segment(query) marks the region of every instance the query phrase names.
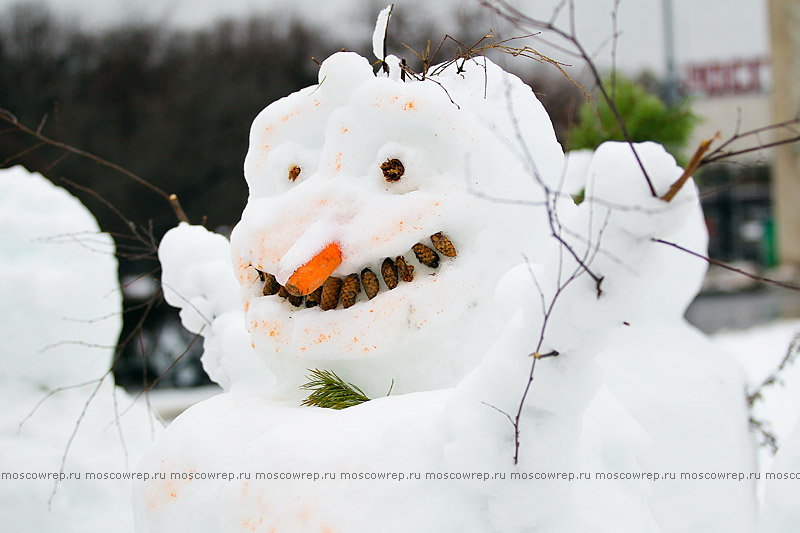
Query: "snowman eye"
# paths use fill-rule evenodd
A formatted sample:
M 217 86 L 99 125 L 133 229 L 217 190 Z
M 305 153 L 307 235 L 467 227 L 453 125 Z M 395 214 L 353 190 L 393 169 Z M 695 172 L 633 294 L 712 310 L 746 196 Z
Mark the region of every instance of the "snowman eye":
M 397 182 L 402 178 L 405 169 L 403 163 L 398 159 L 387 159 L 380 167 L 384 177 L 387 182 Z
M 289 167 L 288 174 L 288 178 L 290 182 L 295 182 L 301 171 L 300 167 L 296 165 L 292 165 Z

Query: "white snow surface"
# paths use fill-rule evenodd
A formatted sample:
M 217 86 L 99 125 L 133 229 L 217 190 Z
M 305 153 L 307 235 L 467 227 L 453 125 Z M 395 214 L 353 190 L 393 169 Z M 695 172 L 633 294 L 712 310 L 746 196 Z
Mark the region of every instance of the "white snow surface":
M 183 280 L 176 303 L 190 329 L 206 336 L 204 363 L 228 392 L 195 405 L 176 419 L 145 459 L 141 471 L 163 473 L 163 478 L 137 483 L 136 511 L 138 532 L 196 531 L 499 532 L 753 532 L 757 521 L 754 481 L 683 481 L 680 474 L 755 470 L 755 449 L 748 425 L 744 373 L 734 360 L 683 321 L 683 312 L 700 287 L 706 263 L 652 240 L 659 237 L 703 254 L 708 241 L 695 185 L 690 181 L 669 204 L 653 197 L 629 144 L 608 142 L 569 171 L 546 114 L 529 88 L 488 61 L 467 62 L 465 73 L 448 68 L 431 81 L 402 81 L 395 75 L 374 77 L 366 59 L 340 52 L 323 63 L 318 84 L 271 104 L 254 120 L 245 168 L 251 198 L 231 237 L 232 272 L 224 263 L 225 243 L 204 230 L 183 225 L 169 233 L 160 250 L 166 279 Z M 339 245 L 344 259 L 333 275 L 343 276 L 368 266 L 379 275 L 381 259 L 402 254 L 416 267 L 415 280 L 344 309 L 295 308 L 277 296 L 262 296 L 258 270 L 286 277 L 332 241 Z M 332 369 L 376 399 L 341 411 L 299 406 L 306 368 Z M 662 195 L 683 172 L 661 146 L 645 142 L 634 147 L 657 193 Z M 459 253 L 434 270 L 417 263 L 407 250 L 439 230 L 449 236 Z M 387 183 L 379 166 L 392 157 L 403 161 L 403 179 Z M 257 359 L 275 374 L 275 387 L 252 377 Z M 557 474 L 608 474 L 612 479 L 570 480 Z M 583 189 L 587 198 L 577 207 L 566 193 Z M 229 345 L 218 335 L 221 320 L 235 341 Z M 300 474 L 336 474 L 336 479 L 299 479 Z M 488 473 L 488 479 L 452 479 L 468 473 Z M 220 472 L 233 472 L 232 479 L 208 479 Z M 240 303 L 233 302 L 234 278 L 238 280 Z M 288 178 L 293 165 L 302 168 L 295 181 Z
M 800 332 L 800 320 L 785 320 L 779 322 L 738 331 L 727 331 L 715 334 L 712 339 L 719 346 L 733 354 L 746 370 L 749 391 L 753 391 L 775 372 L 786 355 L 792 341 Z M 778 446 L 782 446 L 800 419 L 800 365 L 795 362 L 786 367 L 780 374 L 776 383 L 763 389 L 760 399 L 755 402 L 753 412 L 755 417 L 765 423 L 767 428 L 778 438 Z M 766 468 L 770 468 L 771 457 L 765 448 L 761 463 Z
M 763 475 L 757 487 L 759 501 L 763 504 L 762 526 L 766 532 L 789 531 L 788 524 L 797 524 L 800 518 L 794 510 L 799 493 L 794 488 L 797 478 L 768 480 L 767 474 L 782 474 L 796 472 L 800 469 L 795 453 L 799 446 L 797 433 L 800 426 L 800 367 L 795 360 L 778 373 L 779 365 L 786 356 L 794 338 L 800 334 L 800 320 L 786 320 L 739 331 L 721 332 L 713 336 L 714 343 L 732 353 L 746 370 L 748 393 L 753 394 L 770 376 L 777 375 L 778 379 L 772 384 L 762 388 L 760 396 L 754 403 L 751 415 L 777 439 L 778 453 L 774 457 L 770 446 L 762 445 L 758 451 L 758 471 Z
M 49 511 L 48 502 L 57 483 L 51 479 L 4 479 L 0 484 L 0 508 L 4 530 L 77 532 L 133 531 L 130 481 L 112 479 L 88 481 L 84 473 L 128 473 L 140 460 L 158 426 L 150 421 L 146 410 L 137 404 L 116 422 L 116 413 L 128 407 L 131 398 L 113 386 L 112 378 L 56 393 L 31 414 L 46 393 L 59 387 L 71 387 L 103 376 L 110 366 L 121 325 L 121 302 L 113 240 L 99 231 L 96 221 L 79 201 L 38 174 L 31 174 L 21 167 L 0 170 L 0 291 L 3 295 L 0 325 L 0 401 L 4 407 L 0 416 L 0 471 L 13 475 L 58 473 L 65 455 L 64 472 L 81 474 L 83 478 L 60 481 Z M 80 425 L 67 451 L 68 443 L 80 420 Z M 83 409 L 94 393 L 94 397 L 82 417 Z
M 800 476 L 800 424 L 797 424 L 777 453 L 770 472 L 775 477 L 766 481 L 766 493 L 761 525 L 761 533 L 782 533 L 795 531 L 800 520 L 800 509 L 797 504 L 800 494 L 797 481 Z

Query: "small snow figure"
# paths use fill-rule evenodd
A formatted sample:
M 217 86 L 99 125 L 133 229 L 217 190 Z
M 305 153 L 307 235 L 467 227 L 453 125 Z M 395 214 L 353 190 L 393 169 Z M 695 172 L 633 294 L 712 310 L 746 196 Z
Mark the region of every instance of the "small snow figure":
M 643 473 L 680 467 L 666 450 L 682 438 L 691 443 L 689 467 L 748 468 L 751 453 L 741 375 L 683 322 L 682 313 L 699 286 L 705 265 L 654 242 L 653 237 L 669 238 L 701 251 L 706 237 L 694 184 L 688 183 L 670 204 L 651 196 L 629 144 L 604 144 L 577 175 L 566 167 L 549 118 L 529 87 L 484 58 L 444 68 L 434 81 L 402 80 L 396 75 L 374 75 L 368 60 L 352 53 L 336 53 L 322 64 L 318 83 L 270 105 L 254 120 L 244 171 L 251 195 L 229 243 L 203 229 L 182 225 L 168 233 L 161 246 L 165 297 L 181 311 L 186 328 L 206 336 L 204 366 L 229 392 L 195 406 L 175 420 L 141 468 L 164 476 L 137 485 L 137 513 L 141 532 L 196 531 L 476 532 L 566 532 L 749 531 L 753 523 L 752 485 L 693 487 L 691 503 L 681 495 L 687 484 L 653 484 Z M 657 190 L 666 190 L 682 172 L 662 147 L 649 143 L 635 146 Z M 312 389 L 308 378 L 337 385 L 337 394 L 359 396 L 343 410 L 301 406 Z M 574 483 L 566 475 L 579 470 L 637 476 L 638 482 Z M 568 194 L 548 195 L 566 181 L 588 191 L 577 207 Z M 300 308 L 264 287 L 270 276 L 288 293 L 307 300 Z M 665 350 L 681 350 L 686 367 L 667 373 Z M 663 362 L 658 377 L 641 368 L 650 348 Z M 194 481 L 192 472 L 236 472 L 234 479 Z M 586 271 L 581 257 L 603 278 L 603 297 Z M 554 240 L 552 211 L 565 231 Z M 286 180 L 286 168 L 303 168 L 295 180 Z M 696 434 L 681 433 L 684 420 Z

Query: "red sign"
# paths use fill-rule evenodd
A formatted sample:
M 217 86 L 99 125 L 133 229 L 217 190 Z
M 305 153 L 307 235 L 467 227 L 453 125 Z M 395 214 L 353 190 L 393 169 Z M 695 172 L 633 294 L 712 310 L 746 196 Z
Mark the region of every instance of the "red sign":
M 714 62 L 690 65 L 686 69 L 686 76 L 682 83 L 689 93 L 701 93 L 710 97 L 734 94 L 761 93 L 766 91 L 769 84 L 769 60 L 765 58 L 737 59 L 727 62 Z

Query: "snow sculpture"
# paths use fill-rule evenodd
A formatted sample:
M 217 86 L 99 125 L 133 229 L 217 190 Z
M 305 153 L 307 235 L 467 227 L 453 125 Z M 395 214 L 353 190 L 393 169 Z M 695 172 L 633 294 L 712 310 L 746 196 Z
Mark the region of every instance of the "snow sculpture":
M 451 64 L 432 80 L 401 80 L 398 58 L 386 57 L 389 73 L 374 76 L 365 58 L 341 52 L 322 63 L 318 84 L 268 106 L 253 123 L 245 169 L 251 197 L 229 244 L 234 266 L 226 265 L 222 238 L 183 224 L 166 235 L 160 250 L 168 299 L 178 305 L 187 328 L 207 335 L 206 366 L 230 392 L 196 405 L 174 421 L 141 468 L 158 476 L 137 486 L 136 503 L 139 531 L 410 531 L 477 532 L 692 531 L 746 531 L 754 523 L 747 482 L 733 494 L 713 490 L 690 505 L 649 480 L 578 483 L 552 474 L 585 472 L 642 474 L 673 466 L 663 456 L 681 417 L 718 416 L 710 430 L 691 442 L 703 459 L 726 445 L 716 465 L 739 468 L 752 458 L 741 377 L 726 359 L 685 326 L 681 315 L 699 286 L 705 265 L 651 240 L 658 236 L 701 251 L 706 237 L 695 187 L 689 182 L 670 204 L 652 197 L 629 145 L 607 143 L 575 172 L 566 168 L 549 119 L 528 87 L 484 58 Z M 304 376 L 313 368 L 332 370 L 376 399 L 341 411 L 302 407 Z M 636 352 L 649 349 L 638 340 L 678 334 L 663 345 L 704 361 L 696 377 L 675 370 L 663 382 L 636 367 Z M 635 147 L 658 192 L 665 192 L 682 171 L 658 144 L 646 143 Z M 637 411 L 628 381 L 614 378 L 614 369 L 646 386 L 653 401 Z M 693 404 L 679 403 L 673 418 L 662 416 L 674 387 L 688 387 Z M 568 194 L 557 194 L 562 183 L 586 188 L 587 199 L 577 207 Z M 576 260 L 582 257 L 601 280 L 602 291 Z M 537 366 L 530 393 L 520 407 L 534 360 Z M 729 501 L 743 507 L 723 518 L 719 514 Z M 401 281 L 403 264 L 415 267 L 412 281 Z M 260 359 L 274 378 L 252 363 Z M 714 384 L 709 398 L 697 392 Z M 429 252 L 439 248 L 438 266 Z
M 273 395 L 297 395 L 309 368 L 324 367 L 342 374 L 372 395 L 385 395 L 393 383 L 397 393 L 453 386 L 478 360 L 501 328 L 490 301 L 496 282 L 505 270 L 527 257 L 538 258 L 547 235 L 546 220 L 531 217 L 528 207 L 484 200 L 479 195 L 541 203 L 542 191 L 515 153 L 519 134 L 531 147 L 540 177 L 557 184 L 563 157 L 547 115 L 528 87 L 487 61 L 460 72 L 454 64 L 433 82 L 408 83 L 398 79 L 398 68 L 390 78 L 374 76 L 367 60 L 352 53 L 337 53 L 322 64 L 318 84 L 270 105 L 254 121 L 244 172 L 251 190 L 248 204 L 231 237 L 235 274 L 241 287 L 246 323 L 254 350 L 278 379 Z M 161 252 L 167 298 L 181 308 L 187 328 L 195 332 L 205 325 L 204 335 L 216 346 L 217 317 L 242 306 L 231 303 L 230 275 L 217 285 L 210 273 L 201 276 L 209 286 L 200 292 L 190 286 L 203 264 L 178 252 L 192 247 L 192 258 L 211 253 L 207 246 L 184 244 L 196 239 L 212 240 L 202 229 L 183 227 L 166 236 Z M 264 296 L 270 283 L 286 284 L 291 275 L 314 257 L 333 249 L 340 263 L 324 274 L 344 280 L 352 274 L 361 286 L 372 274 L 378 294 L 371 299 L 361 289 L 351 308 L 340 302 L 335 310 L 323 311 L 295 297 Z M 389 291 L 385 276 L 397 276 L 397 258 L 414 270 Z M 440 234 L 453 243 L 455 258 L 436 251 L 432 237 Z M 414 249 L 439 255 L 437 267 L 427 266 L 415 257 Z M 223 356 L 207 352 L 204 364 L 214 378 Z M 510 113 L 530 119 L 517 125 Z M 212 299 L 224 284 L 226 296 Z
M 30 418 L 26 418 L 47 392 L 62 387 L 70 387 L 104 376 L 110 367 L 121 324 L 121 302 L 113 240 L 99 231 L 95 219 L 79 201 L 38 174 L 29 174 L 22 166 L 0 171 L 0 292 L 3 296 L 0 357 L 0 397 L 3 407 L 0 417 L 0 469 L 5 476 L 0 484 L 0 503 L 5 531 L 105 532 L 111 523 L 116 531 L 133 531 L 133 515 L 130 508 L 130 482 L 113 477 L 96 481 L 87 479 L 86 473 L 120 475 L 141 460 L 155 428 L 145 409 L 135 406 L 116 422 L 113 394 L 121 412 L 131 400 L 107 378 L 92 397 L 97 384 L 64 390 L 43 403 Z M 80 420 L 80 425 L 66 457 L 64 474 L 80 474 L 80 478 L 61 481 L 48 511 L 48 503 L 55 485 L 55 479 L 23 479 L 24 475 L 58 473 L 70 438 Z M 82 419 L 81 414 L 88 400 L 92 400 Z

